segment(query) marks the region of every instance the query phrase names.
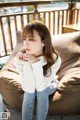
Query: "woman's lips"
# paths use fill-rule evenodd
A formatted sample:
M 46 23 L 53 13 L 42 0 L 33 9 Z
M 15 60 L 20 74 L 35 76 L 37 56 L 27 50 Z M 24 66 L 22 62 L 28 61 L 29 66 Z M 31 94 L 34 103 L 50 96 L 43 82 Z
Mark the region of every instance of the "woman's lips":
M 26 48 L 26 51 L 30 51 L 30 49 Z

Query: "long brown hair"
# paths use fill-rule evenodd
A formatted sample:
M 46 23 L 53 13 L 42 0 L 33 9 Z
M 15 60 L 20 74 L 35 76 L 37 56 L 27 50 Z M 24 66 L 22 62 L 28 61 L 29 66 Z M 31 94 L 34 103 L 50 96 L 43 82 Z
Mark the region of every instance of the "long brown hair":
M 51 69 L 50 68 L 52 64 L 54 64 L 55 61 L 53 55 L 54 52 L 57 56 L 58 58 L 58 54 L 52 45 L 51 39 L 51 35 L 47 27 L 45 26 L 47 25 L 43 25 L 45 24 L 40 21 L 34 20 L 36 21 L 31 22 L 25 26 L 23 30 L 23 34 L 21 35 L 23 35 L 23 39 L 26 37 L 28 33 L 31 33 L 33 36 L 33 30 L 36 30 L 41 38 L 41 41 L 45 43 L 45 45 L 43 49 L 43 54 L 47 62 L 47 64 L 43 66 L 43 70 L 44 76 L 47 76 L 47 72 L 49 69 L 51 75 Z

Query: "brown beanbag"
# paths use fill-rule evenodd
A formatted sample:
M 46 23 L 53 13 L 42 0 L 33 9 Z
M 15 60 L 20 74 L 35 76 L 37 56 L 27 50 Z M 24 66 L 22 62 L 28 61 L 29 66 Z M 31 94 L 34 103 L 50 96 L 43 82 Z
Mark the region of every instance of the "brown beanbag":
M 4 100 L 7 104 L 13 108 L 15 108 L 17 110 L 21 110 L 23 95 L 24 91 L 23 93 L 20 82 L 20 78 L 18 73 L 14 65 L 14 60 L 15 59 L 11 60 L 8 64 L 4 66 L 0 73 L 0 92 L 2 95 Z
M 67 35 L 68 34 L 60 35 L 55 37 L 54 35 L 53 40 L 53 44 L 58 51 L 62 59 L 62 64 L 60 69 L 58 73 L 59 74 L 59 78 L 60 82 L 59 83 L 58 92 L 55 93 L 54 97 L 52 96 L 50 103 L 51 107 L 49 108 L 51 108 L 50 112 L 53 113 L 80 113 L 80 33 L 70 33 Z

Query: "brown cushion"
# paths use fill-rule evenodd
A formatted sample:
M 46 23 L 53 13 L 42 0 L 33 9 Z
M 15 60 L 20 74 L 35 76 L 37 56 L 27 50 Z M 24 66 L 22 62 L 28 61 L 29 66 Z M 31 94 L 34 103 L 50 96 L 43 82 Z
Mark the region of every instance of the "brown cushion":
M 4 66 L 0 73 L 0 92 L 2 95 L 4 100 L 8 105 L 17 110 L 21 110 L 22 100 L 23 96 L 23 92 L 21 87 L 19 74 L 18 73 L 14 65 L 14 61 L 13 63 L 14 60 L 10 61 L 7 65 Z
M 58 71 L 59 77 L 59 81 L 60 79 L 58 90 L 59 91 L 55 93 L 54 98 L 53 95 L 51 101 L 54 101 L 50 103 L 51 107 L 51 111 L 53 111 L 55 113 L 80 113 L 80 33 L 70 33 L 70 35 L 69 33 L 67 37 L 67 34 L 62 35 L 64 36 L 60 36 L 60 35 L 55 37 L 54 35 L 53 40 L 53 44 L 58 51 L 62 59 L 62 63 L 59 73 Z

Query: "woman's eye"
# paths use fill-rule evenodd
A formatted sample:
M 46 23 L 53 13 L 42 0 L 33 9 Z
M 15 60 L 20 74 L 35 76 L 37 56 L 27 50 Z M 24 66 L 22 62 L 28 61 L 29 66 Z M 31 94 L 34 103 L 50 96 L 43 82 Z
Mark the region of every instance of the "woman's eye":
M 29 41 L 32 41 L 32 39 L 29 39 Z
M 29 41 L 36 41 L 33 39 L 29 39 Z
M 26 39 L 23 39 L 23 41 L 26 41 Z
M 37 41 L 35 39 L 31 38 L 27 40 L 31 41 Z

